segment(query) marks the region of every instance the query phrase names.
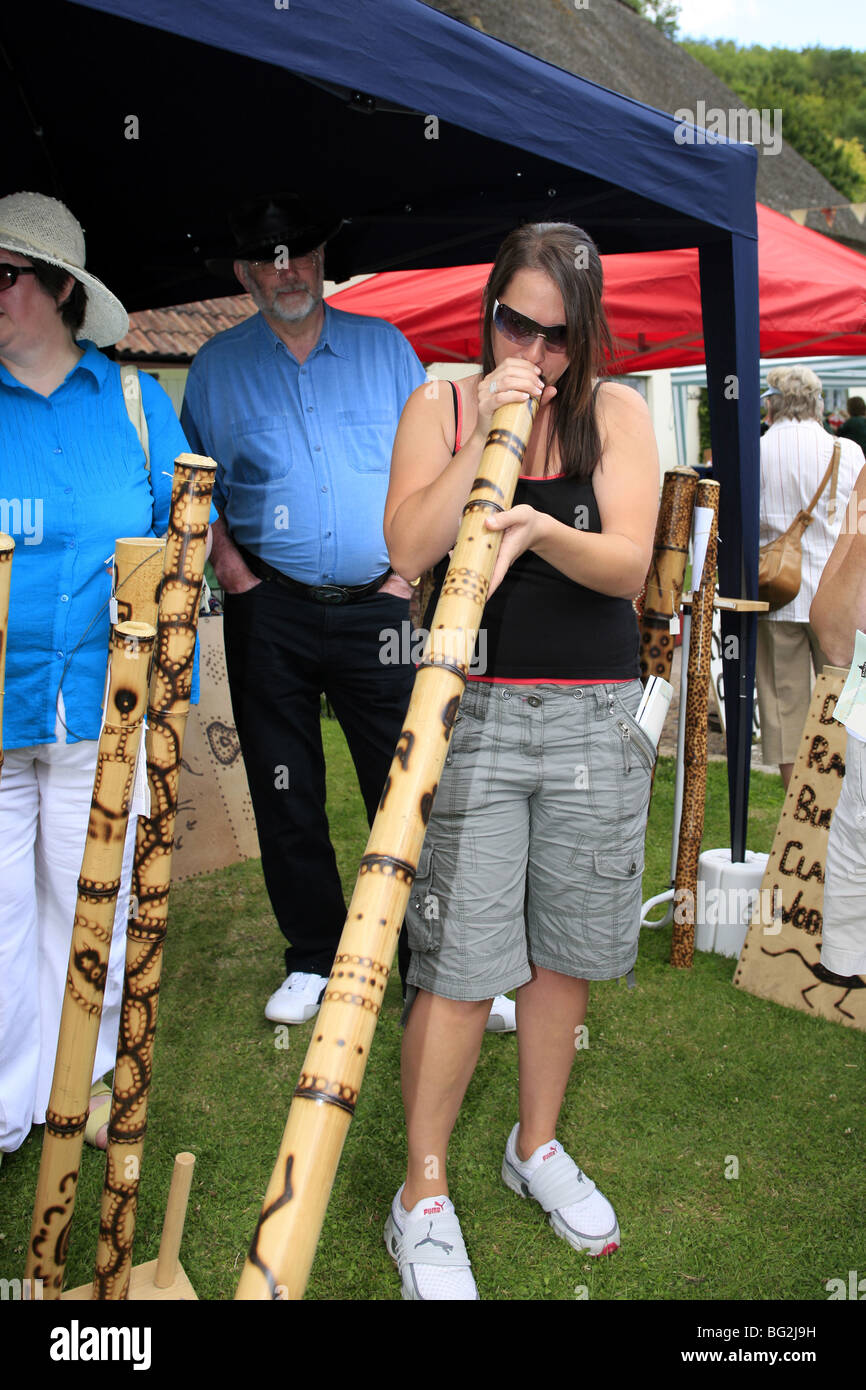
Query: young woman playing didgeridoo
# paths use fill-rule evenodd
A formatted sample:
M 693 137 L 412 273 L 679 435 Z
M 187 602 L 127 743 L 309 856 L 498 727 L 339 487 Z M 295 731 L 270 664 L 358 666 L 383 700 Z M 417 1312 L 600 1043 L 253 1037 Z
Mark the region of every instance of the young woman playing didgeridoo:
M 640 697 L 637 620 L 632 606 L 651 561 L 659 491 L 658 457 L 646 406 L 635 390 L 597 379 L 609 337 L 601 305 L 602 265 L 591 238 L 570 224 L 537 224 L 511 232 L 501 247 L 485 290 L 481 371 L 433 397 L 420 387 L 405 406 L 395 444 L 384 528 L 394 569 L 410 580 L 435 565 L 437 585 L 424 622 L 428 626 L 494 413 L 499 406 L 535 395 L 540 401 L 512 508 L 484 522 L 503 536 L 479 639 L 479 661 L 464 693 L 406 916 L 412 955 L 402 1069 L 409 1157 L 406 1181 L 394 1200 L 385 1233 L 408 1299 L 474 1299 L 478 1296 L 445 1176 L 448 1141 L 477 1060 L 491 998 L 516 988 L 520 1116 L 507 1140 L 501 1175 L 509 1188 L 540 1201 L 557 1233 L 582 1252 L 598 1256 L 615 1250 L 621 1238 L 612 1206 L 556 1141 L 557 1125 L 591 981 L 619 977 L 631 971 L 637 955 L 644 839 L 654 747 L 633 719 Z

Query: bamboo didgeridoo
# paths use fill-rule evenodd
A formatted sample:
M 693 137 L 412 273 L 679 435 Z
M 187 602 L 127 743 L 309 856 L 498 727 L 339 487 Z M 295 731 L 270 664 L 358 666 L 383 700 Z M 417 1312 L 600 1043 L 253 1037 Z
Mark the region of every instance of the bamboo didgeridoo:
M 301 1298 L 306 1286 L 339 1159 L 358 1096 L 401 925 L 472 656 L 501 536 L 484 528 L 484 517 L 509 509 L 537 407 L 535 400 L 497 409 L 471 492 L 418 671 L 405 721 L 371 831 L 313 1037 L 293 1099 L 278 1157 L 236 1295 L 239 1300 Z
M 184 453 L 175 462 L 170 524 L 166 539 L 164 569 L 160 587 L 159 616 L 147 714 L 146 745 L 151 814 L 139 817 L 132 882 L 132 907 L 127 932 L 126 966 L 110 1119 L 93 1292 L 97 1299 L 125 1299 L 128 1292 L 156 1025 L 163 949 L 166 934 L 173 844 L 184 733 L 189 707 L 194 653 L 215 462 Z
M 5 533 L 0 532 L 0 776 L 2 776 L 3 756 L 3 739 L 2 735 L 6 648 L 11 578 L 12 560 L 15 544 L 13 538 Z
M 674 894 L 674 920 L 671 949 L 671 966 L 689 969 L 693 963 L 698 866 L 705 814 L 707 762 L 707 721 L 714 603 L 716 576 L 719 483 L 700 480 L 695 491 L 695 507 L 709 508 L 713 511 L 701 583 L 693 591 L 686 694 L 683 795 Z
M 105 721 L 99 740 L 93 795 L 80 877 L 53 1079 L 48 1107 L 25 1277 L 44 1280 L 44 1298 L 60 1298 L 91 1089 L 94 1063 L 121 875 L 127 824 L 147 694 L 148 671 L 155 640 L 154 626 L 129 622 L 112 628 L 110 672 Z
M 156 626 L 158 621 L 159 590 L 164 568 L 165 538 L 144 537 L 140 538 L 118 538 L 115 543 L 114 568 L 114 593 L 117 601 L 118 621 L 132 620 L 150 623 Z
M 656 530 L 653 556 L 644 591 L 640 624 L 641 628 L 640 657 L 641 678 L 645 681 L 652 675 L 670 680 L 675 644 L 670 628 L 671 621 L 679 612 L 687 559 L 695 490 L 699 475 L 690 468 L 678 467 L 665 472 Z

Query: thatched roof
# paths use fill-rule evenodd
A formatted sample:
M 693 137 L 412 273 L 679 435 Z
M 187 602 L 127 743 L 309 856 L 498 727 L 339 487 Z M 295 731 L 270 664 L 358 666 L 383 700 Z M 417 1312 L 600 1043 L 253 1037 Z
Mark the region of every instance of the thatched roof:
M 698 113 L 698 102 L 727 111 L 744 107 L 741 99 L 710 71 L 621 0 L 585 0 L 585 8 L 579 8 L 576 0 L 427 0 L 440 11 L 604 87 L 671 114 L 683 108 Z M 783 141 L 779 154 L 760 154 L 757 184 L 757 200 L 781 212 L 808 207 L 830 207 L 848 201 L 818 171 Z M 848 210 L 838 212 L 831 232 L 821 212 L 811 213 L 805 225 L 866 252 L 866 230 Z

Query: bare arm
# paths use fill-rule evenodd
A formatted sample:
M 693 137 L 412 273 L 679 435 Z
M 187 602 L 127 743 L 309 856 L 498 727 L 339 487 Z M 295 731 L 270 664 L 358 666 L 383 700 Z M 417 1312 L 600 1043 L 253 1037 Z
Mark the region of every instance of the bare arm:
M 598 395 L 599 422 L 602 439 L 602 458 L 592 478 L 602 524 L 602 533 L 593 533 L 562 523 L 525 505 L 485 521 L 486 528 L 505 532 L 491 585 L 491 593 L 510 564 L 526 549 L 531 549 L 569 578 L 597 592 L 617 597 L 632 598 L 639 592 L 648 571 L 652 555 L 659 496 L 659 463 L 647 405 L 634 389 L 613 383 L 604 385 Z
M 866 467 L 860 472 L 850 498 L 844 524 L 823 573 L 810 610 L 810 621 L 829 661 L 836 666 L 848 666 L 853 656 L 856 630 L 866 631 L 866 535 L 859 533 L 858 497 L 866 496 Z

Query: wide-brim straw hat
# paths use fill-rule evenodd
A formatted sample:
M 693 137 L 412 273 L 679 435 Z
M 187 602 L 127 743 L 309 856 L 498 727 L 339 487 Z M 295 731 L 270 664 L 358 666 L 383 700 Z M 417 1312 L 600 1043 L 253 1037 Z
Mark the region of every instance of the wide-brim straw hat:
M 319 204 L 311 204 L 295 193 L 277 193 L 254 198 L 233 211 L 228 220 L 235 246 L 231 255 L 206 260 L 207 269 L 218 276 L 234 278 L 233 264 L 237 260 L 258 260 L 275 259 L 281 248 L 286 248 L 289 256 L 303 256 L 332 238 L 342 225 L 342 219 L 331 209 Z
M 76 333 L 77 338 L 90 340 L 98 346 L 113 345 L 126 336 L 129 328 L 128 315 L 123 305 L 96 276 L 85 270 L 85 238 L 81 225 L 66 206 L 57 199 L 35 192 L 18 192 L 0 199 L 0 253 L 4 249 L 59 267 L 81 282 L 88 294 L 84 321 Z

